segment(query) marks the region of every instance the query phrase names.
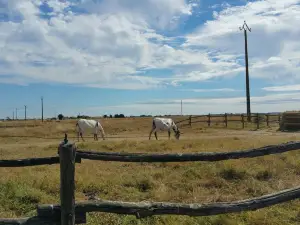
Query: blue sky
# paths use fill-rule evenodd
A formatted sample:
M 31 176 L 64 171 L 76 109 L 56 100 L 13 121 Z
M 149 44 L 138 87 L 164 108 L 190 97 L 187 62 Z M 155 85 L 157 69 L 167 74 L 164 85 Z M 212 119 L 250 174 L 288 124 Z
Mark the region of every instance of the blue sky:
M 0 95 L 0 118 L 11 117 L 17 107 L 19 119 L 24 117 L 24 105 L 27 105 L 28 117 L 40 117 L 40 97 L 44 96 L 44 113 L 48 118 L 61 113 L 69 116 L 78 114 L 97 115 L 123 113 L 127 115 L 154 114 L 180 114 L 180 100 L 183 100 L 183 114 L 221 113 L 228 112 L 245 112 L 245 86 L 244 37 L 239 28 L 245 19 L 252 30 L 248 34 L 250 83 L 251 91 L 252 112 L 267 112 L 291 110 L 298 110 L 300 83 L 300 47 L 299 40 L 300 29 L 297 25 L 300 21 L 300 0 L 281 0 L 255 1 L 237 0 L 233 1 L 175 0 L 26 0 L 0 0 Z

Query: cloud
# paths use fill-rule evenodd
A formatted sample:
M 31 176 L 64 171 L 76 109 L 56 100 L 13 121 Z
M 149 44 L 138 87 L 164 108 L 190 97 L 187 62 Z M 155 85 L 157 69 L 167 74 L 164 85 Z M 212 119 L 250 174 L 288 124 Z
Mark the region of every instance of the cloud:
M 235 89 L 229 88 L 221 88 L 219 89 L 188 89 L 184 91 L 202 92 L 233 92 L 240 91 Z
M 258 1 L 248 2 L 246 5 L 240 6 L 227 7 L 219 12 L 214 11 L 214 20 L 208 21 L 193 32 L 187 36 L 187 41 L 183 45 L 184 47 L 197 48 L 210 48 L 219 49 L 219 55 L 223 54 L 234 55 L 239 65 L 243 64 L 239 57 L 244 53 L 244 40 L 243 33 L 238 29 L 246 19 L 248 26 L 252 28 L 251 32 L 248 32 L 248 43 L 250 70 L 251 77 L 267 79 L 271 81 L 290 82 L 293 80 L 299 80 L 299 67 L 300 59 L 299 55 L 300 45 L 297 39 L 300 33 L 300 29 L 297 25 L 300 20 L 299 14 L 300 10 L 299 0 L 291 0 L 283 1 L 275 0 L 263 1 Z
M 91 114 L 101 111 L 104 114 L 124 113 L 127 115 L 140 115 L 144 114 L 151 115 L 157 115 L 180 114 L 181 106 L 181 99 L 155 99 L 149 101 L 130 103 L 129 102 L 123 105 L 114 105 L 102 107 L 91 107 L 86 109 L 86 113 Z M 183 113 L 189 115 L 195 115 L 213 113 L 246 113 L 246 100 L 244 96 L 243 97 L 219 98 L 198 98 L 184 99 L 182 100 L 183 106 Z M 270 112 L 278 112 L 288 110 L 299 110 L 295 105 L 296 102 L 299 102 L 300 98 L 299 92 L 294 92 L 292 93 L 267 95 L 251 97 L 251 109 L 252 113 L 261 112 L 267 113 Z
M 169 86 L 179 86 L 183 83 L 199 82 L 221 77 L 234 77 L 244 72 L 244 43 L 243 35 L 238 28 L 245 19 L 253 31 L 248 34 L 249 47 L 250 77 L 255 78 L 266 79 L 275 83 L 279 81 L 286 84 L 299 80 L 300 64 L 300 45 L 298 41 L 300 30 L 297 25 L 300 19 L 298 15 L 300 10 L 299 0 L 290 0 L 282 1 L 276 0 L 247 2 L 245 6 L 232 6 L 225 2 L 217 6 L 211 6 L 214 10 L 214 19 L 199 26 L 188 35 L 181 32 L 183 24 L 198 15 L 202 9 L 201 1 L 175 0 L 147 0 L 143 1 L 129 0 L 104 0 L 100 1 L 88 0 L 83 1 L 57 0 L 44 1 L 40 0 L 0 0 L 0 66 L 0 82 L 26 84 L 41 82 L 48 83 L 61 83 L 100 88 L 135 89 L 146 89 L 165 88 Z M 155 70 L 169 70 L 169 75 L 161 73 L 159 78 L 143 74 Z
M 276 86 L 267 87 L 261 88 L 266 91 L 277 92 L 281 92 L 296 91 L 300 91 L 300 85 L 298 84 L 294 85 L 290 85 L 278 86 Z

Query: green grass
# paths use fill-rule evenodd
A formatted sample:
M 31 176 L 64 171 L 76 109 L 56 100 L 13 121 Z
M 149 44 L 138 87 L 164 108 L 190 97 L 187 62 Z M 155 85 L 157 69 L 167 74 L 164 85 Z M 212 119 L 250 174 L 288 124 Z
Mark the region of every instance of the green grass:
M 76 200 L 87 200 L 86 194 L 95 194 L 99 199 L 124 201 L 161 201 L 191 203 L 202 203 L 239 200 L 249 198 L 256 197 L 299 185 L 300 165 L 300 157 L 297 151 L 287 153 L 247 159 L 243 159 L 214 162 L 155 163 L 129 163 L 82 160 L 82 164 L 76 164 Z M 142 139 L 136 134 L 124 129 L 117 135 L 136 135 L 137 139 L 119 140 L 110 139 L 96 142 L 90 139 L 84 143 L 77 143 L 79 148 L 100 151 L 153 152 L 157 153 L 176 152 L 214 152 L 240 150 L 291 141 L 300 139 L 298 134 L 283 134 L 273 131 L 276 129 L 251 132 L 246 130 L 209 128 L 199 126 L 185 129 L 182 140 L 166 140 L 166 134 L 159 134 L 160 141 Z M 0 217 L 16 217 L 31 216 L 35 214 L 36 204 L 59 203 L 59 165 L 42 166 L 18 168 L 0 168 Z M 203 217 L 173 216 L 155 216 L 139 220 L 132 216 L 121 215 L 106 213 L 89 213 L 87 219 L 89 224 L 123 224 L 127 225 L 136 224 L 166 225 L 177 224 L 200 224 L 217 225 L 236 224 L 249 225 L 256 224 L 275 225 L 280 224 L 295 225 L 300 223 L 299 207 L 300 203 L 297 199 L 289 202 L 254 211 Z M 49 140 L 18 138 L 20 139 L 0 138 L 1 143 L 0 152 L 0 158 L 5 159 L 52 156 L 56 155 L 58 145 L 61 140 Z M 147 136 L 149 130 L 145 121 L 139 120 L 141 130 L 139 134 Z M 114 127 L 123 122 L 119 120 L 111 120 L 110 131 L 115 132 Z M 49 128 L 56 137 L 55 130 L 57 125 L 53 123 Z M 34 133 L 45 134 L 43 129 L 37 129 Z M 64 123 L 60 123 L 58 131 L 64 130 Z M 25 132 L 19 127 L 13 132 L 18 133 Z M 65 126 L 71 130 L 72 125 L 69 121 Z M 31 134 L 29 129 L 26 134 Z

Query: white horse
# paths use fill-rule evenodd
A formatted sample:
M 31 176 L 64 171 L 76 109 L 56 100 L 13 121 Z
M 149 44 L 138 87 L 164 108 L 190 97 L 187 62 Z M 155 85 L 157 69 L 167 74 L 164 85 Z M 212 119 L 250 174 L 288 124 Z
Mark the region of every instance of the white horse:
M 153 132 L 154 132 L 156 139 L 157 140 L 158 140 L 157 135 L 157 131 L 159 130 L 163 131 L 167 130 L 168 131 L 169 141 L 170 139 L 171 129 L 173 130 L 175 134 L 175 138 L 178 140 L 180 136 L 181 132 L 179 130 L 177 126 L 173 120 L 174 119 L 168 118 L 163 118 L 155 117 L 152 122 L 152 128 L 149 135 L 149 141 L 151 138 L 151 136 Z
M 84 142 L 83 136 L 82 135 L 84 131 L 89 130 L 94 134 L 94 140 L 98 140 L 98 135 L 97 137 L 98 131 L 100 131 L 102 136 L 103 140 L 105 140 L 105 135 L 104 130 L 102 126 L 99 121 L 88 119 L 79 119 L 76 124 L 77 132 L 78 142 L 79 140 L 79 133 L 81 137 Z

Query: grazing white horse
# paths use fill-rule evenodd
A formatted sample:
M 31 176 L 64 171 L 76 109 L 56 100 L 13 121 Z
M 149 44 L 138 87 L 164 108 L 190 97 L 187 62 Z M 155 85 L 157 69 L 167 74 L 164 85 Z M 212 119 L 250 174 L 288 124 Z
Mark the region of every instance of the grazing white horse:
M 99 121 L 88 119 L 79 119 L 76 124 L 77 132 L 78 142 L 79 140 L 79 133 L 81 137 L 84 142 L 83 136 L 82 135 L 84 131 L 89 130 L 94 134 L 94 140 L 98 140 L 98 135 L 97 137 L 98 131 L 100 131 L 102 136 L 103 140 L 105 140 L 104 134 L 105 136 L 104 130 L 102 126 Z
M 180 136 L 181 133 L 178 128 L 174 121 L 170 118 L 163 118 L 155 117 L 152 122 L 152 128 L 149 135 L 149 141 L 153 132 L 154 132 L 156 139 L 157 140 L 158 140 L 157 135 L 157 131 L 161 130 L 162 131 L 168 130 L 169 141 L 170 139 L 171 129 L 174 131 L 176 139 L 178 140 Z

